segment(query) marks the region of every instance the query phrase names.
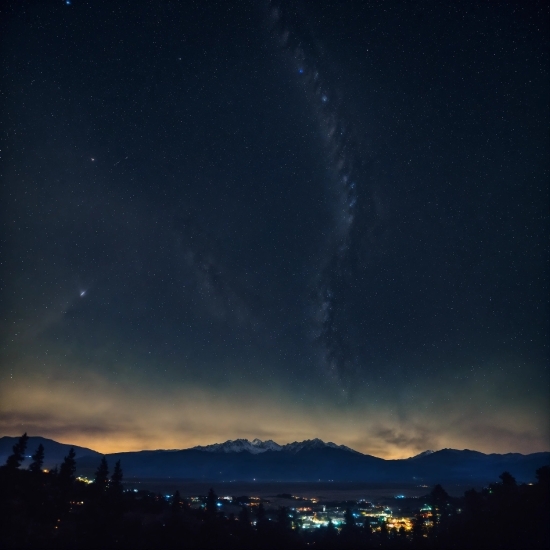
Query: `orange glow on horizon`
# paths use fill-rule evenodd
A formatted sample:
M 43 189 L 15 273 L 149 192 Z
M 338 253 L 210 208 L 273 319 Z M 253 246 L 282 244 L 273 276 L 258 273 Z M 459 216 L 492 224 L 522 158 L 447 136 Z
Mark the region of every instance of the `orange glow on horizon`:
M 548 450 L 547 436 L 533 430 L 531 419 L 518 413 L 514 418 L 500 416 L 498 411 L 484 418 L 484 425 L 479 418 L 473 432 L 469 419 L 462 421 L 463 410 L 447 410 L 447 416 L 441 418 L 429 411 L 404 420 L 393 414 L 391 410 L 366 400 L 354 409 L 331 407 L 313 402 L 304 404 L 264 395 L 255 389 L 245 392 L 241 400 L 247 407 L 235 407 L 240 398 L 228 391 L 224 394 L 189 386 L 185 390 L 148 387 L 144 389 L 140 384 L 115 385 L 97 375 L 90 375 L 76 384 L 70 378 L 36 376 L 23 380 L 9 380 L 0 385 L 0 434 L 18 436 L 25 432 L 84 447 L 106 454 L 131 451 L 165 449 L 182 449 L 222 442 L 231 439 L 272 439 L 280 444 L 317 438 L 347 446 L 360 452 L 386 459 L 408 458 L 428 449 L 455 448 L 468 448 L 486 452 L 518 452 L 527 453 Z

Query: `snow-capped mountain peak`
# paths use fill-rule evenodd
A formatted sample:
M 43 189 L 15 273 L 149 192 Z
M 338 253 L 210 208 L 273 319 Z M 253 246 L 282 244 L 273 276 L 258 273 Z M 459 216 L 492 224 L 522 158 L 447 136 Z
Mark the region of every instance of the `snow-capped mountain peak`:
M 252 454 L 259 454 L 268 451 L 281 451 L 281 446 L 271 440 L 266 441 L 264 442 L 258 439 L 251 441 L 244 439 L 238 439 L 236 440 L 229 440 L 223 443 L 218 443 L 210 445 L 193 447 L 194 450 L 219 453 L 233 453 L 248 452 Z
M 422 457 L 430 455 L 434 453 L 436 451 L 430 450 L 426 450 L 414 456 L 409 458 L 410 459 L 422 458 Z
M 331 448 L 349 451 L 354 453 L 358 452 L 346 446 L 342 445 L 338 445 L 332 442 L 325 443 L 321 439 L 316 438 L 312 440 L 307 440 L 300 442 L 296 442 L 288 444 L 283 446 L 283 450 L 288 452 L 295 453 L 299 452 L 303 450 L 311 450 L 325 448 Z
M 260 439 L 256 438 L 250 443 L 258 449 L 262 449 L 263 452 L 268 450 L 275 451 L 279 451 L 283 448 L 278 444 L 272 440 L 261 441 Z
M 304 450 L 310 450 L 326 448 L 331 448 L 343 450 L 356 453 L 357 451 L 343 445 L 338 445 L 331 442 L 326 443 L 317 438 L 300 442 L 291 443 L 284 445 L 280 445 L 272 440 L 263 441 L 257 438 L 251 441 L 245 439 L 229 440 L 223 443 L 219 443 L 203 446 L 197 446 L 192 448 L 195 450 L 217 453 L 233 453 L 248 452 L 252 454 L 260 454 L 269 451 L 281 452 L 282 451 L 294 454 Z

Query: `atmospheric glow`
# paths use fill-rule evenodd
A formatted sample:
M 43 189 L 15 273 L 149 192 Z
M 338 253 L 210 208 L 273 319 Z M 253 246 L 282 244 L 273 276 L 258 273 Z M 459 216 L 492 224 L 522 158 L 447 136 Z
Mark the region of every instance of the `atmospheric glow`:
M 300 402 L 288 400 L 283 390 L 266 392 L 260 388 L 236 386 L 221 391 L 192 386 L 171 388 L 126 377 L 123 383 L 101 376 L 82 373 L 76 376 L 67 376 L 66 371 L 52 369 L 48 375 L 26 377 L 19 382 L 2 380 L 0 394 L 0 431 L 13 436 L 23 429 L 30 433 L 93 448 L 104 453 L 129 450 L 166 448 L 185 448 L 233 438 L 251 438 L 272 439 L 281 444 L 311 438 L 311 434 L 323 433 L 325 439 L 349 446 L 362 452 L 385 458 L 402 458 L 415 455 L 428 448 L 474 448 L 487 452 L 506 452 L 516 444 L 526 453 L 545 450 L 547 419 L 540 432 L 534 426 L 537 419 L 514 407 L 502 407 L 494 396 L 495 404 L 487 410 L 484 406 L 485 392 L 470 402 L 470 409 L 466 412 L 461 405 L 449 406 L 445 418 L 440 418 L 435 412 L 446 403 L 446 396 L 430 400 L 430 404 L 410 415 L 402 405 L 385 397 L 382 403 L 375 399 L 380 389 L 364 395 L 354 407 L 329 407 L 315 399 Z M 427 387 L 424 396 L 419 395 L 419 403 L 425 404 L 433 389 Z M 247 403 L 246 408 L 234 407 L 238 401 Z M 472 418 L 477 419 L 475 433 L 471 428 Z M 465 387 L 461 391 L 467 396 L 473 389 Z

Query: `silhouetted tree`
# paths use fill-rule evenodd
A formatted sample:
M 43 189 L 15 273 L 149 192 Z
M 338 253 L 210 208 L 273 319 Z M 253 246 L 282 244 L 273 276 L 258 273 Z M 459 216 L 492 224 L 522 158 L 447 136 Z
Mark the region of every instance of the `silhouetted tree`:
M 348 506 L 344 513 L 344 523 L 342 527 L 342 534 L 347 534 L 345 535 L 352 534 L 355 530 L 355 519 L 351 510 Z
M 76 465 L 74 448 L 71 447 L 68 454 L 64 459 L 59 471 L 59 477 L 58 477 L 60 486 L 64 489 L 67 489 L 71 487 L 75 479 Z
M 550 490 L 550 466 L 546 465 L 536 470 L 537 484 L 541 487 Z
M 330 520 L 325 530 L 324 536 L 325 540 L 325 545 L 329 548 L 333 548 L 337 541 L 338 532 L 332 520 Z
M 172 513 L 178 515 L 182 508 L 182 500 L 179 491 L 180 490 L 176 490 L 173 496 L 171 507 Z
M 250 527 L 251 520 L 250 519 L 250 514 L 249 509 L 248 507 L 243 505 L 240 512 L 238 517 L 243 526 L 247 526 Z
M 382 544 L 386 544 L 389 536 L 389 531 L 388 526 L 386 520 L 383 520 L 381 525 L 380 536 L 382 543 Z
M 245 505 L 242 505 L 238 517 L 237 527 L 237 531 L 240 537 L 240 547 L 245 548 L 250 548 L 252 545 L 251 541 L 254 534 L 251 524 L 251 517 L 249 507 Z
M 413 521 L 413 525 L 412 530 L 413 540 L 417 542 L 423 539 L 426 529 L 425 524 L 425 520 L 424 516 L 419 512 L 415 517 Z
M 431 502 L 440 505 L 445 504 L 449 499 L 449 495 L 445 490 L 440 484 L 436 484 L 432 490 L 430 494 L 430 498 Z
M 26 431 L 19 439 L 17 443 L 12 447 L 13 454 L 9 456 L 6 462 L 6 466 L 9 470 L 13 470 L 18 469 L 25 457 L 24 455 L 27 445 L 28 441 L 28 437 Z
M 41 472 L 44 460 L 44 448 L 42 444 L 40 444 L 32 457 L 33 462 L 29 465 L 29 470 L 35 474 Z
M 509 473 L 510 472 L 505 471 L 498 477 L 501 479 L 503 487 L 516 487 L 517 485 L 515 478 Z
M 118 460 L 115 465 L 113 473 L 111 477 L 111 481 L 110 488 L 113 492 L 118 494 L 122 493 L 123 489 L 122 481 L 123 477 L 123 472 L 121 466 L 120 460 Z M 179 499 L 179 492 L 178 497 Z
M 439 483 L 431 490 L 428 500 L 432 508 L 432 528 L 430 532 L 431 536 L 434 537 L 438 536 L 440 531 L 440 524 L 443 519 L 444 522 L 447 512 L 448 514 L 448 506 L 450 498 L 449 495 Z
M 340 534 L 342 545 L 349 548 L 356 547 L 359 543 L 359 530 L 356 526 L 354 517 L 351 509 L 347 507 L 344 512 L 344 522 L 341 529 Z
M 217 496 L 212 487 L 210 489 L 207 496 L 206 505 L 206 516 L 208 521 L 215 521 L 217 514 Z
M 284 506 L 280 506 L 277 512 L 277 526 L 280 532 L 288 532 L 291 528 L 291 519 L 289 515 L 289 509 Z
M 537 511 L 534 517 L 538 531 L 535 536 L 536 544 L 541 548 L 550 548 L 550 523 L 548 519 L 550 516 L 550 466 L 546 465 L 536 470 L 537 483 L 533 488 L 534 492 L 533 499 L 533 506 Z
M 266 519 L 265 507 L 262 501 L 260 501 L 256 514 L 257 520 L 257 525 L 262 525 L 265 523 Z
M 364 521 L 362 529 L 362 537 L 365 543 L 369 544 L 373 537 L 371 522 L 371 518 L 367 517 Z
M 109 475 L 108 464 L 105 456 L 103 456 L 100 462 L 100 464 L 96 472 L 95 477 L 94 483 L 97 492 L 102 493 L 106 491 L 108 484 L 109 479 Z
M 441 516 L 445 513 L 446 507 L 449 501 L 449 495 L 443 488 L 440 484 L 436 484 L 431 492 L 428 499 L 431 505 L 432 511 L 431 517 L 433 525 L 432 534 L 434 534 L 438 525 L 440 521 Z

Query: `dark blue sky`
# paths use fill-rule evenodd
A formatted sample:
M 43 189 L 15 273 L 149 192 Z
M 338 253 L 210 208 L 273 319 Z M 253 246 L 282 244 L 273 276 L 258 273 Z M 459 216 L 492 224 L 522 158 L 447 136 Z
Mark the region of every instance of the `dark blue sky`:
M 280 442 L 319 437 L 382 456 L 407 456 L 430 447 L 468 447 L 486 451 L 533 451 L 549 449 L 548 303 L 549 45 L 548 8 L 541 2 L 280 2 L 73 1 L 10 1 L 2 16 L 3 143 L 2 352 L 0 427 L 5 434 L 45 435 L 107 451 L 149 447 L 181 447 L 238 437 L 272 438 Z

